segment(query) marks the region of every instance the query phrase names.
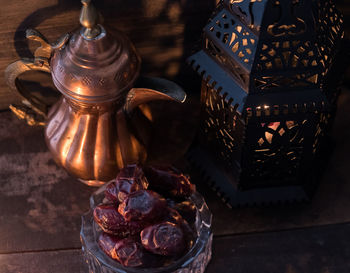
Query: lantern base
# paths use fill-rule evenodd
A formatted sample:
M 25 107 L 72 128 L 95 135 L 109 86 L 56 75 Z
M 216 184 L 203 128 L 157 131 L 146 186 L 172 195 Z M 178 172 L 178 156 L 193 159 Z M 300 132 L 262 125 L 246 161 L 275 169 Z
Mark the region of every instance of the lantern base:
M 310 194 L 308 194 L 303 186 L 299 185 L 268 187 L 241 191 L 237 186 L 238 183 L 222 168 L 221 168 L 211 159 L 207 153 L 198 146 L 196 146 L 191 148 L 187 155 L 188 159 L 193 166 L 200 171 L 203 179 L 217 194 L 228 207 L 252 206 L 267 205 L 296 202 L 306 202 L 310 201 Z

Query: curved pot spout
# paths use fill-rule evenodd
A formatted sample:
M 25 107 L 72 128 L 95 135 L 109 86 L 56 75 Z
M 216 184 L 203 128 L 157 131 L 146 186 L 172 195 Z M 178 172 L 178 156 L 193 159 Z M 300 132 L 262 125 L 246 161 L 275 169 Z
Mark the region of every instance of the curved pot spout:
M 182 88 L 173 82 L 160 78 L 145 78 L 141 80 L 144 87 L 138 88 L 132 88 L 129 92 L 127 96 L 126 101 L 124 108 L 127 113 L 131 113 L 133 109 L 142 104 L 155 100 L 169 100 L 176 101 L 182 104 L 186 99 L 187 95 L 182 89 Z

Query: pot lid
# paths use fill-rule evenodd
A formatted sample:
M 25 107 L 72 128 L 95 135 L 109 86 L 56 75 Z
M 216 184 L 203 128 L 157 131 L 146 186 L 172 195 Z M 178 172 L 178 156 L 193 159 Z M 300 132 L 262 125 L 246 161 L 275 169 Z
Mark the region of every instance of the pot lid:
M 112 100 L 124 97 L 127 91 L 131 88 L 139 73 L 141 61 L 134 47 L 127 37 L 118 32 L 112 34 L 106 31 L 104 27 L 98 23 L 99 15 L 89 0 L 82 0 L 82 7 L 80 18 L 81 28 L 72 34 L 66 46 L 54 52 L 50 62 L 53 81 L 55 85 L 63 94 L 80 101 L 87 102 L 99 102 Z

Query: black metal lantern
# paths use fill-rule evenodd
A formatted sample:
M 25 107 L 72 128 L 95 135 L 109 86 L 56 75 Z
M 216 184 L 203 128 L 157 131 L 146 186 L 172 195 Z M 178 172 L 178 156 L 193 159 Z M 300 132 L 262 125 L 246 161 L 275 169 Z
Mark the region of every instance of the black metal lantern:
M 203 42 L 203 49 L 189 58 L 189 62 L 202 77 L 202 89 L 201 93 L 202 113 L 201 127 L 199 135 L 200 148 L 194 149 L 191 153 L 194 162 L 198 164 L 215 183 L 217 189 L 227 203 L 231 205 L 292 200 L 309 199 L 314 183 L 315 161 L 321 152 L 321 146 L 327 126 L 331 120 L 337 95 L 337 87 L 331 83 L 330 74 L 343 33 L 342 18 L 331 0 L 222 0 L 204 29 Z

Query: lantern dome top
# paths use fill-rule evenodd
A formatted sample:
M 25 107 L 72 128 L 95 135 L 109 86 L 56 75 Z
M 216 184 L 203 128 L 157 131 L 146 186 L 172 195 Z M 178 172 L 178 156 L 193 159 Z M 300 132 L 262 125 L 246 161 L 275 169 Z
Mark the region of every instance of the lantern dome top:
M 189 61 L 196 70 L 218 91 L 228 94 L 227 99 L 233 99 L 233 103 L 238 104 L 238 110 L 243 110 L 243 104 L 254 104 L 258 102 L 263 94 L 264 101 L 277 104 L 279 93 L 296 103 L 310 99 L 315 102 L 318 98 L 320 102 L 326 100 L 322 95 L 315 99 L 314 95 L 322 89 L 323 82 L 333 62 L 340 41 L 343 35 L 342 18 L 336 9 L 332 0 L 222 0 L 203 31 L 203 50 L 190 57 Z M 310 90 L 301 95 L 300 90 Z

